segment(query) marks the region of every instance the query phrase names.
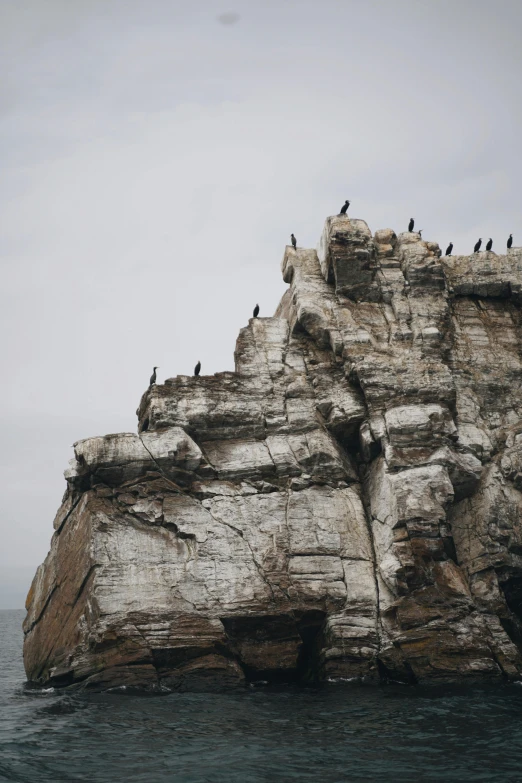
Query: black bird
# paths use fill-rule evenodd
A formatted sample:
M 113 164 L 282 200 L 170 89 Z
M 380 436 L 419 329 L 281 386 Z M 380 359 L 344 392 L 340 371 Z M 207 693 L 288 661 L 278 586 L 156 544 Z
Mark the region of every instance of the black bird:
M 452 252 L 453 248 L 453 244 L 451 241 L 446 250 L 445 256 L 450 256 Z
M 150 378 L 150 382 L 149 387 L 156 383 L 156 377 L 157 377 L 156 373 L 156 369 L 158 369 L 158 367 L 154 367 L 153 369 L 153 373 Z
M 256 318 L 258 317 L 260 309 L 258 304 L 256 304 L 256 305 L 253 312 L 253 317 Z
M 413 218 L 411 218 L 408 227 L 408 231 L 411 232 L 412 232 L 414 228 L 414 224 L 415 222 Z
M 493 243 L 493 240 L 490 238 L 486 245 L 486 249 L 487 251 L 491 251 Z
M 474 251 L 475 253 L 479 252 L 482 243 L 482 239 L 480 238 L 479 238 L 474 247 Z
M 510 234 L 508 239 L 507 242 L 507 247 L 509 250 L 512 246 L 513 241 L 512 234 Z
M 293 233 L 291 235 L 291 242 L 294 249 L 296 249 L 296 239 Z
M 201 368 L 201 363 L 199 360 L 194 369 L 194 376 L 199 376 Z
M 422 240 L 422 231 L 424 230 L 418 230 L 417 232 L 419 235 Z
M 349 200 L 345 200 L 345 202 L 340 211 L 339 215 L 346 215 L 348 209 L 350 205 L 350 201 Z

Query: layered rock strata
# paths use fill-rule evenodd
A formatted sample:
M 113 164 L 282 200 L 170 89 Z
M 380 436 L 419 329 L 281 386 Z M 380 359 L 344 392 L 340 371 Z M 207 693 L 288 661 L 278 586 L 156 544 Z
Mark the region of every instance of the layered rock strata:
M 317 251 L 286 247 L 281 269 L 288 286 L 274 317 L 253 319 L 240 332 L 235 351 L 235 370 L 210 377 L 175 377 L 145 391 L 138 409 L 139 433 L 110 435 L 76 442 L 50 552 L 35 576 L 27 601 L 24 657 L 30 681 L 91 687 L 138 685 L 183 689 L 238 686 L 253 680 L 358 678 L 415 682 L 517 678 L 522 670 L 522 330 L 521 319 L 522 249 L 512 248 L 505 257 L 490 253 L 441 258 L 439 246 L 411 232 L 397 236 L 390 228 L 372 234 L 364 221 L 339 216 L 328 218 Z

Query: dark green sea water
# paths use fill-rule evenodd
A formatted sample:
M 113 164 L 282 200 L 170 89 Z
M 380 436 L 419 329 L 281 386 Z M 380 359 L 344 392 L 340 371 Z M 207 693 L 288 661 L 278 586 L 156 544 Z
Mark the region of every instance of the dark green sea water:
M 0 612 L 0 781 L 31 783 L 86 781 L 93 783 L 141 782 L 146 783 L 216 783 L 310 781 L 341 783 L 348 781 L 522 781 L 522 686 L 509 686 L 436 690 L 396 686 L 376 688 L 335 683 L 319 689 L 251 689 L 241 694 L 221 695 L 184 694 L 140 695 L 125 692 L 86 696 L 25 689 L 21 652 L 21 612 Z

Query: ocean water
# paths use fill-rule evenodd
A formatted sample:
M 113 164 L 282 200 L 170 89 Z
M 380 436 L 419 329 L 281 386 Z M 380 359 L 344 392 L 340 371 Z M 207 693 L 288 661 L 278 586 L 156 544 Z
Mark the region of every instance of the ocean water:
M 501 781 L 507 783 L 522 781 L 522 687 L 515 684 L 492 687 L 430 689 L 402 686 L 375 687 L 333 683 L 320 688 L 254 688 L 228 695 L 180 694 L 148 695 L 126 692 L 86 695 L 26 688 L 21 656 L 23 612 L 0 612 L 0 781 L 31 783 L 86 781 L 90 783 L 223 783 L 313 781 L 321 783 L 344 783 L 351 781 Z

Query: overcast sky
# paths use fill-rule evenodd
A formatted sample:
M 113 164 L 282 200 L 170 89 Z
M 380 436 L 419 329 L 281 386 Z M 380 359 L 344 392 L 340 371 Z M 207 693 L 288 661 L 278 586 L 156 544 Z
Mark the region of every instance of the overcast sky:
M 352 216 L 366 220 L 373 231 L 388 226 L 403 231 L 412 215 L 426 238 L 468 253 L 479 236 L 494 239 L 494 249 L 503 248 L 510 231 L 522 245 L 521 80 L 522 3 L 514 0 L 232 0 L 230 5 L 213 0 L 0 0 L 0 239 L 2 270 L 2 354 L 1 419 L 0 608 L 21 607 L 35 569 L 48 551 L 54 515 L 65 489 L 63 474 L 76 439 L 136 428 L 135 410 L 155 364 L 159 379 L 190 373 L 199 358 L 203 375 L 232 368 L 235 338 L 258 301 L 263 315 L 271 315 L 285 290 L 278 267 L 291 231 L 301 246 L 315 247 L 325 218 L 350 198 Z

